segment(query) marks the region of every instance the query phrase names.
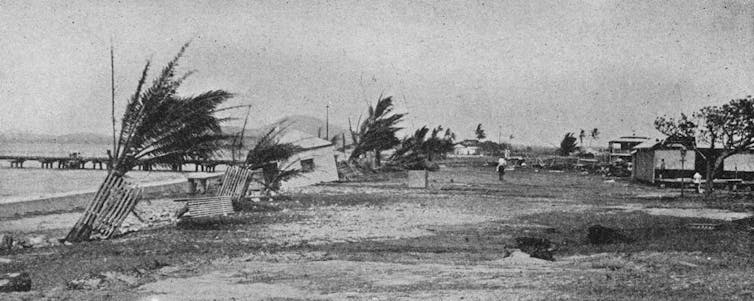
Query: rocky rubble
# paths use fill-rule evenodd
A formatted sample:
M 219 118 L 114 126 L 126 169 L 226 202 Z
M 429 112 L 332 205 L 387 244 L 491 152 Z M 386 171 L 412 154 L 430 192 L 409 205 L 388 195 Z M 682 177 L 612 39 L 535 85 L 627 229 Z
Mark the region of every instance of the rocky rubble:
M 0 234 L 0 250 L 12 250 L 26 248 L 38 248 L 51 246 L 55 246 L 63 244 L 58 238 L 51 238 L 45 235 L 30 235 L 23 237 L 15 237 L 10 234 Z
M 9 273 L 0 275 L 0 292 L 13 292 L 30 291 L 32 284 L 29 274 L 25 272 L 19 273 Z

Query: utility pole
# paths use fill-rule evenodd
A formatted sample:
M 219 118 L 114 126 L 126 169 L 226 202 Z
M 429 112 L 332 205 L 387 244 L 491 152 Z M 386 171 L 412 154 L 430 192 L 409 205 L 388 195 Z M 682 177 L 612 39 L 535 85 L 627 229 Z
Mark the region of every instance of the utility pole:
M 326 135 L 325 139 L 329 141 L 329 105 L 330 107 L 329 101 L 328 104 L 326 106 Z
M 681 161 L 681 170 L 682 172 L 685 171 L 684 166 L 685 160 L 686 162 L 686 157 L 687 151 L 685 147 L 683 147 L 680 151 L 681 158 L 680 163 Z M 684 188 L 685 184 L 684 180 L 684 176 L 682 173 L 681 178 L 681 196 L 683 199 L 684 195 Z
M 114 49 L 112 39 L 111 40 L 111 45 L 110 49 L 111 59 L 111 107 L 112 129 L 112 139 L 113 143 L 112 148 L 113 146 L 111 158 L 118 155 L 116 153 L 117 149 L 116 136 L 116 123 L 114 107 L 115 107 L 115 98 L 114 75 Z M 112 167 L 112 162 L 110 164 Z

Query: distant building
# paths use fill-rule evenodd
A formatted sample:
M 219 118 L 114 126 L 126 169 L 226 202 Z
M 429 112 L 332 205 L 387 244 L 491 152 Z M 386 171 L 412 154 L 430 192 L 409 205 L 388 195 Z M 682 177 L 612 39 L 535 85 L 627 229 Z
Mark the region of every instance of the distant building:
M 620 159 L 626 162 L 630 162 L 632 149 L 636 146 L 640 144 L 650 140 L 650 138 L 637 136 L 631 135 L 633 136 L 626 136 L 615 139 L 608 141 L 608 149 L 610 162 L 614 162 L 619 159 Z
M 454 145 L 454 152 L 453 150 L 454 155 L 465 156 L 473 156 L 480 155 L 480 145 L 479 147 L 480 141 L 472 139 L 468 139 Z

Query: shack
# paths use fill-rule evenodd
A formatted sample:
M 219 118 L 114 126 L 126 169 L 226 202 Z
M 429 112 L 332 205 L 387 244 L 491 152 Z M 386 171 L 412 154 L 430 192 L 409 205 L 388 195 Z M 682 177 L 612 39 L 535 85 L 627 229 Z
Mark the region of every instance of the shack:
M 279 140 L 280 143 L 291 143 L 300 147 L 302 150 L 294 155 L 284 162 L 280 162 L 278 166 L 282 169 L 297 169 L 301 171 L 300 175 L 281 183 L 281 188 L 283 189 L 306 186 L 324 182 L 338 181 L 338 176 L 334 146 L 331 142 L 305 133 L 300 131 L 289 129 L 282 133 Z
M 690 180 L 697 172 L 706 178 L 706 158 L 723 150 L 718 148 L 713 149 L 706 145 L 696 145 L 696 151 L 690 146 L 668 139 L 663 140 L 649 140 L 634 147 L 631 152 L 633 163 L 632 178 L 639 181 L 651 183 L 683 178 Z M 717 173 L 717 178 L 722 179 L 746 181 L 754 181 L 754 152 L 736 154 L 726 158 Z
M 652 183 L 659 178 L 691 178 L 696 171 L 697 154 L 692 150 L 688 150 L 680 145 L 665 144 L 663 140 L 648 140 L 633 147 L 631 154 L 633 163 L 632 170 L 632 178 L 636 180 Z

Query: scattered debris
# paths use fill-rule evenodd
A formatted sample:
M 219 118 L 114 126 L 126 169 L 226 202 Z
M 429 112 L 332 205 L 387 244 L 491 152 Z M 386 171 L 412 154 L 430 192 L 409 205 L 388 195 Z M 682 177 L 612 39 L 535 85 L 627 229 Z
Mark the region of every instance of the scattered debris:
M 66 288 L 70 290 L 93 290 L 98 288 L 104 282 L 105 276 L 97 274 L 98 275 L 90 275 L 85 278 L 73 280 L 66 283 Z
M 32 235 L 34 236 L 30 236 L 26 237 L 25 243 L 24 247 L 31 247 L 35 248 L 48 246 L 49 244 L 47 236 L 43 235 Z
M 588 228 L 588 232 L 587 237 L 591 244 L 607 244 L 624 242 L 628 243 L 634 241 L 628 237 L 621 233 L 617 230 L 599 225 L 593 225 Z
M 518 250 L 519 249 L 523 252 L 528 254 L 532 257 L 552 261 L 554 261 L 553 254 L 554 249 L 554 245 L 549 240 L 541 238 L 527 237 L 518 237 L 515 239 Z
M 13 245 L 13 238 L 11 235 L 7 234 L 0 234 L 0 250 L 7 250 L 12 249 Z
M 119 281 L 124 283 L 129 286 L 134 286 L 138 284 L 138 278 L 134 276 L 127 275 L 122 273 L 109 271 L 111 272 L 106 272 L 102 274 L 107 280 L 113 282 L 113 280 Z
M 697 230 L 715 230 L 720 229 L 721 225 L 721 224 L 701 223 L 691 223 L 686 226 L 690 229 Z
M 12 273 L 4 274 L 0 275 L 0 292 L 14 292 L 31 291 L 31 279 L 28 273 L 24 272 L 19 273 Z

